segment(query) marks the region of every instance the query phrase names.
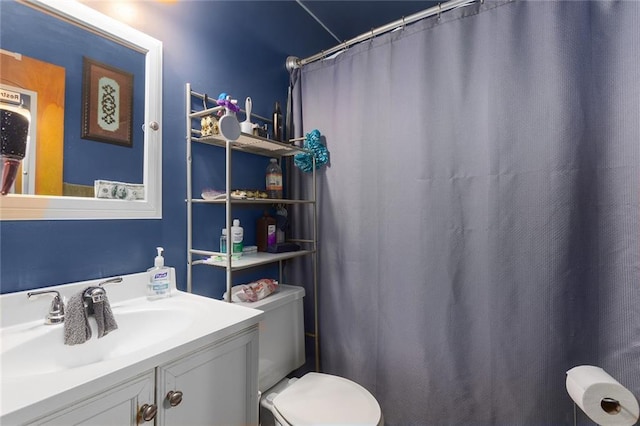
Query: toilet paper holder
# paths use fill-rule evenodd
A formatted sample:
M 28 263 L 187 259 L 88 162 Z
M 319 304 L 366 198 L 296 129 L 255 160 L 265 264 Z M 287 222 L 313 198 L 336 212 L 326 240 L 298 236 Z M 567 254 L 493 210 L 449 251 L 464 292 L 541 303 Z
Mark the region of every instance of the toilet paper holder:
M 574 426 L 577 425 L 577 406 L 587 415 L 587 417 L 599 426 L 634 426 L 640 417 L 640 407 L 637 400 L 631 391 L 626 388 L 600 367 L 585 365 L 581 365 L 567 371 L 566 384 L 567 391 L 574 403 Z

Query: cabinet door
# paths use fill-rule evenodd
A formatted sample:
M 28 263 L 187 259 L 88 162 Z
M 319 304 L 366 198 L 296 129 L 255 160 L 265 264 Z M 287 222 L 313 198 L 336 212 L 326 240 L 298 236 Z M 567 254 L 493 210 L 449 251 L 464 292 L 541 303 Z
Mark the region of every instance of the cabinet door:
M 116 426 L 137 425 L 137 415 L 139 408 L 146 404 L 154 404 L 155 376 L 153 369 L 145 374 L 86 399 L 29 424 L 32 425 L 66 426 L 77 425 L 97 425 L 104 426 L 111 425 Z M 147 423 L 152 425 L 153 421 Z
M 157 369 L 157 399 L 159 411 L 156 425 L 161 426 L 205 425 L 209 426 L 226 425 L 257 425 L 258 359 L 258 336 L 257 325 L 247 330 L 222 341 L 213 344 Z M 169 401 L 173 397 L 174 407 Z

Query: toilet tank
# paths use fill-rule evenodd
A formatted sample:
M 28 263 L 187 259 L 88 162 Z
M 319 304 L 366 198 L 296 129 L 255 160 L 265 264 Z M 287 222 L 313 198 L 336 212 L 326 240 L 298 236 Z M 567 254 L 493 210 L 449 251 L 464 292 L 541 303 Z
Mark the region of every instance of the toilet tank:
M 263 392 L 270 388 L 294 370 L 302 366 L 305 361 L 303 307 L 304 288 L 296 286 L 280 284 L 276 292 L 263 299 L 256 302 L 239 303 L 240 305 L 260 310 L 265 313 L 259 325 L 259 390 Z

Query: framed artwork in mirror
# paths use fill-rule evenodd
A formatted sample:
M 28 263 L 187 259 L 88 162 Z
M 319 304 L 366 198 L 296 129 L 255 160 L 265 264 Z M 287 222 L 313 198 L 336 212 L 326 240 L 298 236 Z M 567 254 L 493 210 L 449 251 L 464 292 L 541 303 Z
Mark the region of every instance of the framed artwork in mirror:
M 82 138 L 125 146 L 132 147 L 133 96 L 133 74 L 83 56 L 82 121 Z

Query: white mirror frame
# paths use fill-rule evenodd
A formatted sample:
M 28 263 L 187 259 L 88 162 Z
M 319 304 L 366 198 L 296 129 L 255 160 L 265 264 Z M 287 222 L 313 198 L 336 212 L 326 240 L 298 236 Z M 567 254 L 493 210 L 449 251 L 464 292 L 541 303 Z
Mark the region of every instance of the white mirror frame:
M 160 219 L 162 215 L 162 130 L 160 125 L 162 116 L 162 42 L 151 37 L 74 0 L 22 0 L 28 5 L 52 14 L 145 54 L 145 103 L 144 162 L 143 181 L 145 188 L 145 199 L 128 201 L 79 197 L 60 196 L 8 195 L 0 196 L 0 220 L 52 220 L 99 219 Z M 150 129 L 157 126 L 157 130 Z

